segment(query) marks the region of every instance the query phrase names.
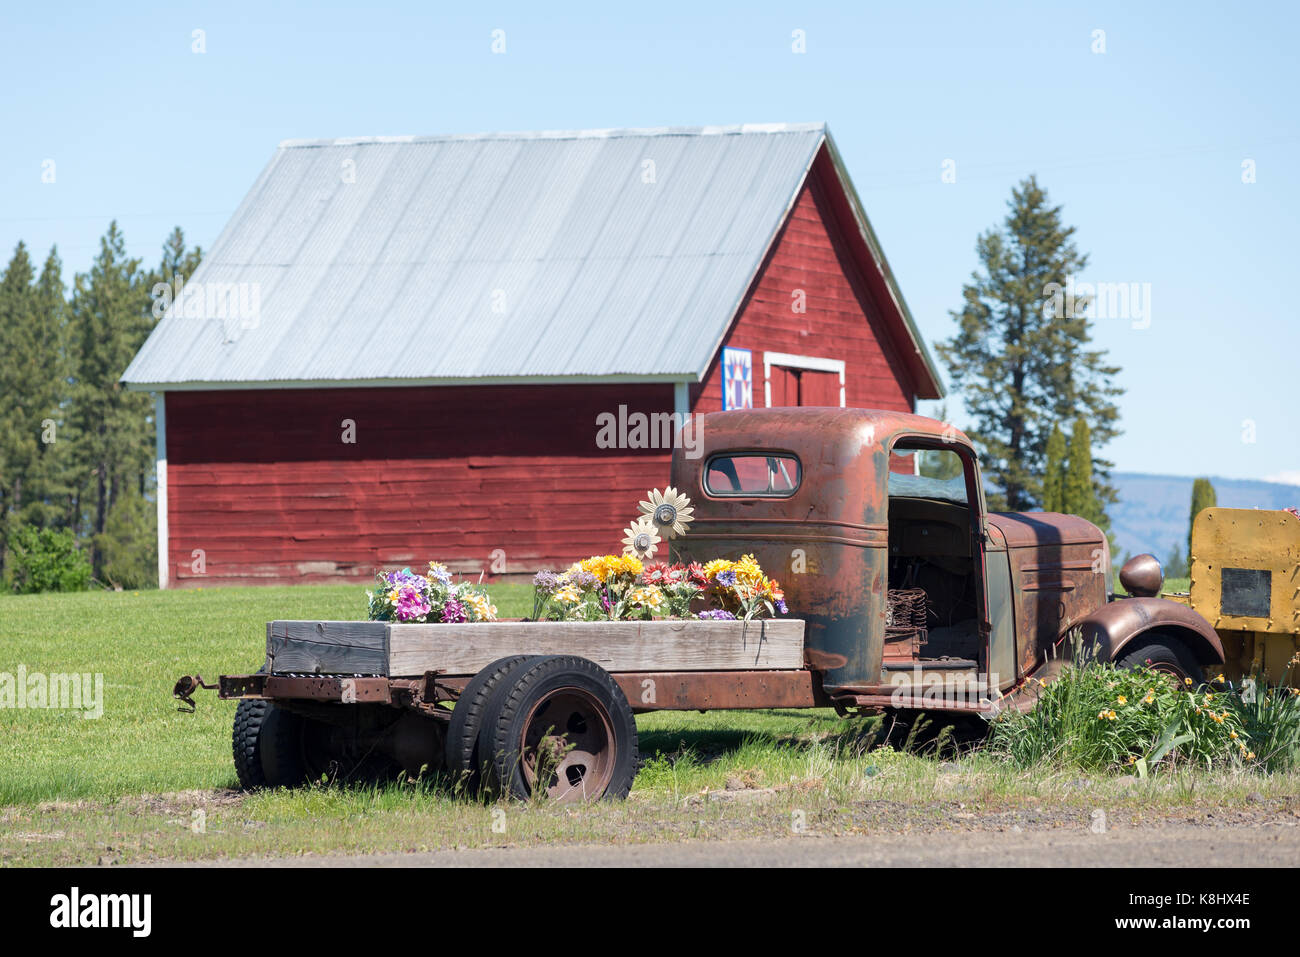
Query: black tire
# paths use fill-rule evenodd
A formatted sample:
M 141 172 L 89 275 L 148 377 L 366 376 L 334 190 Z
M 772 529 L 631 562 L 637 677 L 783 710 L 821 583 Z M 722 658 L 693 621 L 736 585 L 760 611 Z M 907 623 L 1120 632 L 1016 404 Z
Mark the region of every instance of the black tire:
M 244 790 L 252 790 L 265 787 L 267 783 L 261 764 L 261 731 L 270 702 L 262 700 L 242 699 L 237 703 L 232 734 L 232 747 L 235 767 L 240 788 Z
M 633 713 L 622 690 L 608 673 L 594 662 L 573 655 L 538 657 L 519 666 L 489 701 L 478 741 L 479 754 L 486 759 L 483 786 L 488 791 L 521 799 L 532 798 L 535 784 L 545 788 L 551 800 L 624 799 L 630 791 L 639 763 L 638 736 Z M 556 759 L 553 765 L 547 766 L 546 751 Z
M 484 711 L 492 695 L 522 663 L 536 656 L 516 655 L 497 660 L 483 669 L 472 678 L 460 695 L 452 711 L 445 738 L 445 764 L 454 786 L 462 788 L 469 795 L 476 795 L 481 777 L 481 770 L 478 754 L 478 740 Z
M 232 751 L 239 787 L 244 790 L 252 790 L 265 787 L 267 783 L 261 764 L 261 730 L 270 702 L 256 699 L 240 699 L 237 704 L 232 732 Z M 266 669 L 264 664 L 256 673 L 263 673 Z
M 268 702 L 268 707 L 262 721 L 261 746 L 261 762 L 266 785 L 271 788 L 284 787 L 291 788 L 301 786 L 313 776 L 315 770 L 309 767 L 305 756 L 304 741 L 307 719 Z
M 1187 679 L 1191 679 L 1191 686 L 1196 687 L 1204 683 L 1204 674 L 1201 666 L 1185 643 L 1172 636 L 1157 632 L 1137 637 L 1116 662 L 1118 667 L 1131 668 L 1148 665 L 1157 671 L 1166 674 L 1181 686 L 1186 686 Z

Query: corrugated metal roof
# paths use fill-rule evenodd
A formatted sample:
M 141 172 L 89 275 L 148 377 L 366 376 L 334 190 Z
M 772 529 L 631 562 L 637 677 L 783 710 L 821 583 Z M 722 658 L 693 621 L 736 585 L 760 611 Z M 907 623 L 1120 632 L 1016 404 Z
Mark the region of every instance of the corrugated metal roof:
M 708 366 L 827 132 L 822 124 L 805 124 L 284 142 L 186 286 L 186 301 L 169 308 L 122 378 L 136 387 L 211 384 L 610 377 L 683 379 L 700 377 Z M 243 284 L 247 315 L 220 317 L 214 302 L 197 303 L 230 284 Z

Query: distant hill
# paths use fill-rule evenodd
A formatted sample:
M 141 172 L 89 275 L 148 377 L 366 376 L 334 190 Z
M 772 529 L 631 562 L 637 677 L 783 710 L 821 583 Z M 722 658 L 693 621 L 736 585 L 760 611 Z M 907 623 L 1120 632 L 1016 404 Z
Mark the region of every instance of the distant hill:
M 1126 551 L 1135 554 L 1150 552 L 1163 561 L 1175 544 L 1185 548 L 1193 477 L 1117 472 L 1112 474 L 1112 483 L 1117 489 L 1120 501 L 1108 509 L 1119 551 L 1117 559 Z M 1211 477 L 1217 496 L 1217 505 L 1225 507 L 1278 509 L 1290 506 L 1300 506 L 1300 486 L 1262 481 Z

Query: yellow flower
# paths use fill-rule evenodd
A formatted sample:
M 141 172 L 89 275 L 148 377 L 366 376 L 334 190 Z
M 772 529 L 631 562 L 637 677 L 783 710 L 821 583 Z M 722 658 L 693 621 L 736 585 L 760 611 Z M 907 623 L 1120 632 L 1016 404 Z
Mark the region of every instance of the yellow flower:
M 1255 759 L 1256 755 L 1253 751 L 1249 751 L 1246 756 L 1247 760 L 1251 760 Z
M 764 575 L 759 565 L 752 554 L 746 554 L 738 561 L 733 566 L 738 582 L 746 586 L 756 589 L 761 589 L 764 581 Z
M 1127 705 L 1127 698 L 1123 695 L 1119 695 L 1117 698 L 1117 703 L 1122 706 Z
M 578 604 L 581 600 L 581 595 L 577 588 L 572 585 L 566 585 L 555 592 L 555 598 L 563 604 Z
M 1225 676 L 1221 673 L 1213 680 L 1217 683 L 1221 683 L 1225 681 Z
M 1192 678 L 1188 677 L 1184 679 L 1184 681 L 1185 685 L 1190 686 L 1193 684 Z
M 388 593 L 387 597 L 389 601 L 395 603 L 398 601 L 400 594 L 400 588 L 394 588 Z
M 660 609 L 664 602 L 664 596 L 662 591 L 658 586 L 651 585 L 636 587 L 627 598 L 631 604 L 645 607 L 653 611 Z
M 1153 703 L 1155 699 L 1154 689 L 1150 689 L 1143 700 L 1144 703 L 1149 704 Z
M 496 606 L 491 604 L 484 595 L 474 592 L 465 592 L 460 597 L 461 601 L 471 610 L 471 619 L 478 622 L 495 620 L 497 611 Z
M 1231 732 L 1230 733 L 1230 738 L 1234 740 L 1238 738 L 1238 733 L 1234 731 L 1233 731 Z
M 710 578 L 712 578 L 719 573 L 725 571 L 730 570 L 734 567 L 735 563 L 729 560 L 719 558 L 707 562 L 704 566 L 704 574 Z
M 1108 709 L 1103 709 L 1098 715 L 1099 720 L 1116 720 L 1117 714 L 1114 710 Z

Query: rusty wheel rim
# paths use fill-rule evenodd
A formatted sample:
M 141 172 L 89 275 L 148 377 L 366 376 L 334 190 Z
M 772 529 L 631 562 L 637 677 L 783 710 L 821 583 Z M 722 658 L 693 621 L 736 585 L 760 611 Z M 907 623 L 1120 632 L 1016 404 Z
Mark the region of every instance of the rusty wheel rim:
M 530 795 L 536 795 L 540 788 L 551 801 L 576 802 L 596 799 L 604 794 L 613 776 L 616 748 L 612 720 L 606 707 L 591 693 L 579 688 L 567 687 L 550 692 L 535 704 L 525 721 L 521 751 L 521 770 Z

